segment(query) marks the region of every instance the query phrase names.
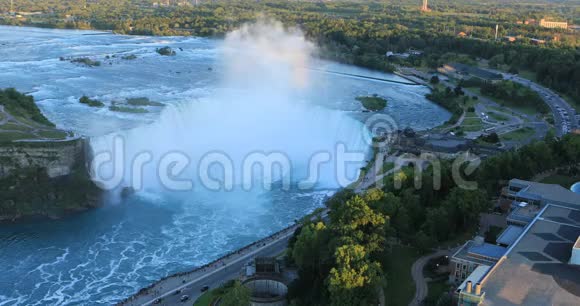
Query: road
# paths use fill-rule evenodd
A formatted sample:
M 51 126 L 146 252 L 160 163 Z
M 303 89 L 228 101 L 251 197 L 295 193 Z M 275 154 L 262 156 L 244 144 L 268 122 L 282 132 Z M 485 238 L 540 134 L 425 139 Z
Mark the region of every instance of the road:
M 293 225 L 274 235 L 231 254 L 206 267 L 199 269 L 180 275 L 175 275 L 162 280 L 156 283 L 145 292 L 135 295 L 131 298 L 118 304 L 121 305 L 178 305 L 183 303 L 180 300 L 183 295 L 187 295 L 188 299 L 183 305 L 189 305 L 198 298 L 202 294 L 201 290 L 204 286 L 208 286 L 212 289 L 219 287 L 227 281 L 238 278 L 241 274 L 245 265 L 257 257 L 273 257 L 283 252 L 287 247 L 288 242 L 299 225 Z M 324 210 L 319 214 L 313 216 L 312 220 L 317 219 L 319 215 L 324 219 L 328 217 L 328 210 Z
M 423 300 L 427 297 L 428 293 L 428 284 L 426 279 L 423 274 L 424 267 L 431 259 L 447 255 L 450 256 L 452 252 L 451 250 L 439 250 L 439 251 L 422 257 L 417 260 L 412 266 L 411 271 L 412 277 L 415 283 L 416 289 L 415 295 L 409 306 L 417 306 L 421 305 Z
M 158 305 L 177 305 L 183 303 L 179 300 L 183 295 L 187 295 L 189 299 L 186 304 L 188 305 L 202 295 L 201 288 L 208 285 L 211 289 L 217 288 L 227 281 L 239 277 L 244 266 L 249 262 L 256 257 L 270 257 L 281 253 L 287 248 L 288 241 L 298 226 L 292 226 L 280 236 L 245 253 L 237 254 L 227 257 L 208 267 L 184 275 L 171 277 L 158 282 L 153 287 L 149 289 L 147 294 L 136 295 L 133 299 L 119 304 L 124 305 L 152 305 L 159 299 Z
M 575 109 L 556 93 L 549 89 L 529 80 L 516 75 L 503 72 L 491 69 L 486 69 L 492 72 L 503 74 L 504 79 L 510 80 L 523 85 L 537 92 L 540 96 L 548 105 L 553 112 L 557 136 L 561 136 L 570 132 L 576 128 L 578 128 L 578 123 L 576 120 L 576 113 Z

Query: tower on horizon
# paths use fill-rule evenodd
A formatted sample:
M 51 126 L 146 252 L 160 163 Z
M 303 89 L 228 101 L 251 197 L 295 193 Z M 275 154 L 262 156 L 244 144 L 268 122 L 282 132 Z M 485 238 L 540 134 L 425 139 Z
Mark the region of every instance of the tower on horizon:
M 422 12 L 429 12 L 430 10 L 428 6 L 428 0 L 423 0 L 423 3 L 421 9 Z

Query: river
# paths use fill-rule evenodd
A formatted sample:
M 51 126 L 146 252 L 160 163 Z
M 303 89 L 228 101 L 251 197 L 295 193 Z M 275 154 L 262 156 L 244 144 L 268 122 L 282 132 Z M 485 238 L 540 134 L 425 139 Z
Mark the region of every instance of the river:
M 425 99 L 426 87 L 383 82 L 378 79 L 406 82 L 397 76 L 311 58 L 301 66 L 286 67 L 287 58 L 267 57 L 269 48 L 285 47 L 255 44 L 263 40 L 228 41 L 190 37 L 156 37 L 126 36 L 86 31 L 58 30 L 0 26 L 0 88 L 13 87 L 34 96 L 43 113 L 59 127 L 90 138 L 94 151 L 105 149 L 111 145 L 112 134 L 123 136 L 131 152 L 148 151 L 158 156 L 169 150 L 177 150 L 198 158 L 206 151 L 223 150 L 236 162 L 250 151 L 283 151 L 299 174 L 306 172 L 308 156 L 321 150 L 330 150 L 339 142 L 354 150 L 368 152 L 363 121 L 372 114 L 364 112 L 356 96 L 376 94 L 386 98 L 389 104 L 383 113 L 394 118 L 400 128 L 427 129 L 441 124 L 450 117 L 448 112 Z M 78 304 L 107 305 L 117 302 L 166 275 L 191 269 L 279 230 L 322 205 L 323 200 L 339 187 L 331 179 L 332 169 L 325 169 L 320 183 L 308 189 L 274 187 L 267 190 L 234 188 L 229 191 L 210 191 L 197 188 L 186 192 L 169 191 L 159 187 L 155 179 L 145 180 L 144 187 L 128 197 L 120 197 L 112 191 L 101 208 L 59 220 L 27 222 L 13 225 L 0 225 L 0 305 L 65 305 Z M 128 98 L 145 97 L 168 106 L 147 106 L 147 114 L 114 113 L 107 108 L 92 108 L 77 102 L 83 94 L 108 104 Z M 66 59 L 86 57 L 102 62 L 97 68 L 72 63 Z M 169 46 L 176 52 L 176 56 L 160 56 L 155 49 Z M 360 163 L 352 166 L 348 176 L 351 181 L 355 178 Z M 333 72 L 367 76 L 377 79 L 367 79 L 338 74 Z M 293 36 L 287 38 L 291 48 L 297 47 Z M 130 55 L 135 55 L 136 59 L 123 59 Z

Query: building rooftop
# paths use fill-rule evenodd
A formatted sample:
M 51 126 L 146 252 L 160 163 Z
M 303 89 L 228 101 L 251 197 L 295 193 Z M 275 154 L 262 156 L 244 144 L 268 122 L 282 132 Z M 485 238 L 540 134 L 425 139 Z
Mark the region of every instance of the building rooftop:
M 483 305 L 495 306 L 500 305 L 577 305 L 580 298 L 580 267 L 568 264 L 574 243 L 580 234 L 580 210 L 554 205 L 547 205 L 538 217 L 533 220 L 520 237 L 510 248 L 505 256 L 490 271 L 483 279 L 483 290 L 485 294 Z
M 449 66 L 460 72 L 472 75 L 476 77 L 488 80 L 499 80 L 503 79 L 502 75 L 497 73 L 495 73 L 472 66 L 459 63 L 450 63 Z
M 575 193 L 557 184 L 547 184 L 527 181 L 516 179 L 512 179 L 509 184 L 512 185 L 526 186 L 516 194 L 517 196 L 528 197 L 541 197 L 547 202 L 565 206 L 576 205 L 580 206 L 580 194 Z
M 496 240 L 498 244 L 509 246 L 515 242 L 520 236 L 524 230 L 524 228 L 520 226 L 510 225 L 504 230 Z
M 472 256 L 479 256 L 491 258 L 498 260 L 506 253 L 507 249 L 504 247 L 487 243 L 484 243 L 480 245 L 472 245 L 468 250 L 468 254 Z
M 480 265 L 475 269 L 473 271 L 458 288 L 463 291 L 466 287 L 467 281 L 471 281 L 474 287 L 486 273 L 490 270 L 491 266 L 487 265 Z
M 506 251 L 507 249 L 503 247 L 481 242 L 477 242 L 477 238 L 466 243 L 453 255 L 453 259 L 454 258 L 475 263 L 479 265 L 492 265 L 496 263 Z

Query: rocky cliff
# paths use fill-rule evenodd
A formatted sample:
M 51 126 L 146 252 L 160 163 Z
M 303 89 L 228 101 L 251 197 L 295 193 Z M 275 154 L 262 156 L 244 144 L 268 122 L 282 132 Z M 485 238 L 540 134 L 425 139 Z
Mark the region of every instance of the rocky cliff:
M 38 217 L 57 218 L 70 212 L 81 211 L 97 206 L 100 202 L 100 191 L 90 179 L 85 166 L 86 157 L 85 142 L 82 138 L 76 140 L 53 142 L 48 141 L 0 143 L 0 221 L 13 221 L 21 218 Z

